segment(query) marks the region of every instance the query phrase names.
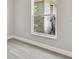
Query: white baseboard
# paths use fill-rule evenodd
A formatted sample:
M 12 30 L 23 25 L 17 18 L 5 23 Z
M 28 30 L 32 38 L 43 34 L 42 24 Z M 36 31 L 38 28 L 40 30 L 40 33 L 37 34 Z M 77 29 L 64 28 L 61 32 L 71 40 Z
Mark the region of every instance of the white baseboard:
M 16 37 L 13 36 L 10 36 L 6 38 L 8 39 L 6 40 L 9 40 Z
M 14 38 L 18 40 L 23 41 L 36 46 L 49 50 L 53 52 L 54 52 L 64 55 L 71 57 L 72 57 L 72 52 L 71 51 L 67 51 L 62 49 L 50 46 L 39 42 L 31 40 L 24 38 L 16 36 L 13 36 L 9 37 L 9 39 Z

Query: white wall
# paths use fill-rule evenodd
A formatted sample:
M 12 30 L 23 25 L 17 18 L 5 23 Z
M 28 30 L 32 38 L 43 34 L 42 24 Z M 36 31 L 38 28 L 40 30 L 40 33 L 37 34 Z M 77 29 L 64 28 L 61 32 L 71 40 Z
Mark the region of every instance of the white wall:
M 14 3 L 15 7 L 15 24 L 14 22 L 15 26 L 15 34 L 16 36 L 20 36 L 31 40 L 35 40 L 49 45 L 59 48 L 70 51 L 72 50 L 72 19 L 71 21 L 72 15 L 72 10 L 71 12 L 72 9 L 72 5 L 71 7 L 72 3 L 71 5 L 72 1 L 70 0 L 57 0 L 58 2 L 58 18 L 57 16 L 58 20 L 58 39 L 56 40 L 51 39 L 37 36 L 33 35 L 29 32 L 31 32 L 31 11 L 30 13 L 31 9 L 31 0 L 15 0 L 15 5 Z
M 8 37 L 13 35 L 14 31 L 14 23 L 13 25 L 14 21 L 14 0 L 7 0 L 7 35 Z

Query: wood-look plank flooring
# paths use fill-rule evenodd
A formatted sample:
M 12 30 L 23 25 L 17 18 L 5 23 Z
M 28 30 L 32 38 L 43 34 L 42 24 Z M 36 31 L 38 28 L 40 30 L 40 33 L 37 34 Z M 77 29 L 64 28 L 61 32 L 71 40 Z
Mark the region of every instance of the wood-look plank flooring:
M 71 59 L 71 58 L 61 55 L 55 53 L 51 53 L 47 51 L 45 51 L 37 47 L 30 45 L 26 43 L 24 43 L 14 39 L 10 39 L 12 40 L 8 40 L 8 48 L 7 46 L 8 52 L 8 56 L 7 54 L 8 59 Z

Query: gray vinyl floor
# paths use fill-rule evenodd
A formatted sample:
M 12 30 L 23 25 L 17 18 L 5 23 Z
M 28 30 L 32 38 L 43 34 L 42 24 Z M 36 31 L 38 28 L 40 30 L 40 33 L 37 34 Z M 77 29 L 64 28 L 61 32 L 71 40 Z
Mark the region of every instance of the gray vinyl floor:
M 30 45 L 26 43 L 24 43 L 14 39 L 10 39 L 12 40 L 8 40 L 8 45 L 7 50 L 8 48 L 8 54 L 7 55 L 8 59 L 71 59 L 71 58 L 58 54 L 49 52 L 34 46 Z

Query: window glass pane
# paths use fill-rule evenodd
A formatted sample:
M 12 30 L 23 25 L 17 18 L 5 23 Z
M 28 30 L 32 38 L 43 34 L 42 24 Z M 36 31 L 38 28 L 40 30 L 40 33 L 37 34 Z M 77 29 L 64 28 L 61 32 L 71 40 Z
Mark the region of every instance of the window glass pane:
M 34 16 L 34 32 L 39 32 L 44 33 L 44 17 L 40 16 Z
M 34 5 L 34 15 L 40 15 L 44 14 L 44 1 L 42 0 L 35 0 Z
M 53 16 L 48 15 L 50 16 L 34 16 L 34 32 L 44 33 L 49 34 L 55 34 L 55 17 Z

